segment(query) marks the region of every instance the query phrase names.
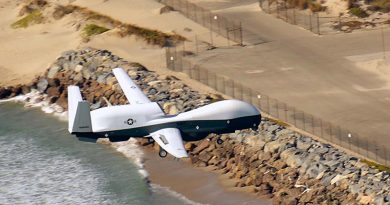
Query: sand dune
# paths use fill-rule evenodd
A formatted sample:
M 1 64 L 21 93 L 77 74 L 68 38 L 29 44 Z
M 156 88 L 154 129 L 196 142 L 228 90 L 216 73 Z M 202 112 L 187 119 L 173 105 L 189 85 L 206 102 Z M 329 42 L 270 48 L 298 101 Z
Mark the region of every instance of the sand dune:
M 21 18 L 18 14 L 24 1 L 13 1 L 1 2 L 0 7 L 0 73 L 3 77 L 0 81 L 0 86 L 13 85 L 21 83 L 28 83 L 38 74 L 44 72 L 53 61 L 64 51 L 88 46 L 110 50 L 130 61 L 138 62 L 153 70 L 165 67 L 165 63 L 164 50 L 160 47 L 147 44 L 142 39 L 131 36 L 122 38 L 109 32 L 96 36 L 86 43 L 82 41 L 78 25 L 86 20 L 77 19 L 80 16 L 72 15 L 68 15 L 60 20 L 54 20 L 49 12 L 57 4 L 65 4 L 69 2 L 64 0 L 58 1 L 51 0 L 49 6 L 44 23 L 32 25 L 26 28 L 12 29 L 11 24 Z M 177 33 L 188 38 L 186 48 L 191 48 L 191 44 L 195 36 L 201 41 L 209 42 L 210 34 L 208 30 L 175 12 L 160 14 L 160 9 L 164 6 L 152 0 L 137 1 L 135 0 L 126 0 L 122 1 L 116 0 L 105 1 L 99 0 L 81 0 L 72 2 L 73 4 L 85 7 L 91 10 L 111 17 L 124 23 L 132 24 L 169 33 Z M 219 45 L 226 45 L 227 41 L 222 37 L 214 36 L 214 44 Z

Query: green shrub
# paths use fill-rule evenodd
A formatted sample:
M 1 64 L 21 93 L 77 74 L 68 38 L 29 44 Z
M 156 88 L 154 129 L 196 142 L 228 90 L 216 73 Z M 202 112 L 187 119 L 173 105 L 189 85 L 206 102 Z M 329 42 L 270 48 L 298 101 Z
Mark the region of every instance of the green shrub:
M 103 33 L 109 30 L 110 30 L 110 29 L 100 26 L 93 24 L 87 24 L 83 29 L 83 35 L 86 37 L 90 37 L 94 35 L 98 35 Z
M 371 167 L 379 170 L 380 171 L 386 172 L 390 174 L 390 168 L 380 164 L 378 164 L 374 162 L 367 160 L 363 159 L 362 161 L 361 159 L 361 162 L 366 164 Z
M 364 18 L 368 16 L 369 15 L 365 12 L 367 11 L 365 11 L 359 7 L 353 7 L 355 8 L 351 8 L 349 11 L 351 14 L 356 16 L 360 18 Z
M 15 22 L 10 26 L 15 29 L 18 28 L 25 28 L 29 26 L 30 25 L 40 23 L 43 21 L 43 17 L 41 12 L 39 10 L 35 10 L 27 15 L 21 19 Z

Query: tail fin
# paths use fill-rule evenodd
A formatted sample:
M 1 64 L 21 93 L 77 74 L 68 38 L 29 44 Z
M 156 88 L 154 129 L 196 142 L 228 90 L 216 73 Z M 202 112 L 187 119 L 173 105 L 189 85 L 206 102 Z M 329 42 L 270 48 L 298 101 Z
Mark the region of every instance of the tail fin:
M 68 119 L 69 117 L 68 131 L 71 133 L 79 133 L 92 132 L 92 127 L 91 120 L 89 103 L 87 101 L 83 101 L 81 95 L 81 93 L 79 87 L 75 86 L 68 86 Z

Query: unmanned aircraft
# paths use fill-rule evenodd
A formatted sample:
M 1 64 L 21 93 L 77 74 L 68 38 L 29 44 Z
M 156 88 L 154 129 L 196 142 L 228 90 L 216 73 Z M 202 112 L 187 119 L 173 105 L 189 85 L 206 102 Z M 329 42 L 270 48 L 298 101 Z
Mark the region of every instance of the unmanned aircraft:
M 109 138 L 110 142 L 126 141 L 131 137 L 146 137 L 153 141 L 157 142 L 160 147 L 159 156 L 166 157 L 168 152 L 176 158 L 189 157 L 183 145 L 183 140 L 188 141 L 193 141 L 202 139 L 211 133 L 220 134 L 233 132 L 237 130 L 252 128 L 257 129 L 261 120 L 261 116 L 259 110 L 251 104 L 237 100 L 225 100 L 217 102 L 186 112 L 175 115 L 167 115 L 163 110 L 158 103 L 150 101 L 147 97 L 122 68 L 114 68 L 113 72 L 121 88 L 130 104 L 105 107 L 90 111 L 89 103 L 83 100 L 78 86 L 68 86 L 68 110 L 69 120 L 68 129 L 70 133 L 76 135 L 80 140 L 95 141 L 99 138 Z M 222 143 L 222 139 L 218 139 L 217 143 Z

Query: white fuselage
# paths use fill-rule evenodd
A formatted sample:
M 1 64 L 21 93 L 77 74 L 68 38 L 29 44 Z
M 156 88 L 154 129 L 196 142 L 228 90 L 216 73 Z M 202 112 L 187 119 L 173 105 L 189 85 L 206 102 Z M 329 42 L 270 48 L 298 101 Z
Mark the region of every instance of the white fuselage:
M 231 131 L 233 129 L 241 129 L 246 128 L 257 127 L 260 121 L 260 113 L 254 106 L 245 102 L 237 100 L 224 100 L 201 107 L 190 111 L 173 116 L 169 116 L 165 114 L 157 103 L 152 103 L 129 105 L 112 106 L 98 109 L 91 112 L 91 119 L 93 132 L 107 136 L 119 134 L 124 135 L 132 135 L 135 137 L 145 135 L 159 129 L 164 128 L 164 126 L 171 127 L 173 126 L 181 130 L 185 134 L 195 132 L 208 132 L 212 131 L 208 127 L 215 129 L 216 133 L 221 129 L 227 129 Z M 251 122 L 239 122 L 235 124 L 235 119 L 240 119 L 245 118 L 251 119 Z

